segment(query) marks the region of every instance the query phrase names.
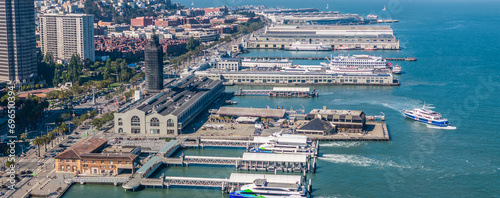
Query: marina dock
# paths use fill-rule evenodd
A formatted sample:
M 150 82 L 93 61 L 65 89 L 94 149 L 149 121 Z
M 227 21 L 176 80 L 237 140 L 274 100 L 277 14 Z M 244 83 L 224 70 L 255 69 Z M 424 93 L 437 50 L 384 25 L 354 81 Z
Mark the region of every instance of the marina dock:
M 255 59 L 259 59 L 257 58 L 264 59 L 280 59 L 299 60 L 328 60 L 328 57 L 246 57 L 244 58 Z M 417 61 L 417 58 L 415 57 L 382 57 L 387 60 L 398 61 Z
M 233 191 L 243 185 L 250 184 L 259 179 L 265 179 L 270 185 L 277 186 L 294 188 L 306 185 L 303 181 L 303 176 L 299 175 L 283 175 L 261 174 L 254 174 L 232 173 L 229 178 L 214 178 L 192 177 L 170 177 L 162 175 L 160 178 L 154 178 L 140 179 L 134 178 L 121 186 L 126 190 L 131 190 L 136 191 L 140 186 L 158 188 L 169 188 L 173 186 L 205 187 L 211 187 L 220 188 L 224 192 L 228 192 Z

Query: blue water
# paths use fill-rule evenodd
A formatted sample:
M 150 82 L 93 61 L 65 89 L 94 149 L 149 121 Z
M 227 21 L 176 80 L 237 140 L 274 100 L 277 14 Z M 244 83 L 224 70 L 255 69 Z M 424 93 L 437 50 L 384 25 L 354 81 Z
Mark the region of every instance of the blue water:
M 331 1 L 267 0 L 223 1 L 196 0 L 195 6 L 212 6 L 246 4 L 261 4 L 277 7 L 317 7 L 324 10 L 328 2 L 330 8 L 344 13 L 375 14 L 392 17 L 401 21 L 392 25 L 397 38 L 401 41 L 402 51 L 351 51 L 350 54 L 368 54 L 389 57 L 399 57 L 414 56 L 418 58 L 418 62 L 401 62 L 404 73 L 398 77 L 401 81 L 401 87 L 335 86 L 315 86 L 321 97 L 312 99 L 269 99 L 265 97 L 236 97 L 239 106 L 263 107 L 267 105 L 274 107 L 278 105 L 299 110 L 303 105 L 307 111 L 324 106 L 334 109 L 362 110 L 371 115 L 385 114 L 392 140 L 388 142 L 323 142 L 318 172 L 312 176 L 315 197 L 500 197 L 500 145 L 499 81 L 500 61 L 500 11 L 500 2 L 494 1 L 399 1 L 395 0 L 385 1 L 362 0 L 358 1 L 339 0 Z M 216 189 L 149 189 L 138 192 L 125 192 L 120 187 L 83 185 L 74 185 L 64 197 L 156 197 L 160 196 L 181 197 L 228 197 Z M 425 103 L 448 118 L 458 130 L 440 130 L 429 128 L 425 125 L 405 119 L 398 111 L 403 108 L 417 108 Z M 194 167 L 165 169 L 166 173 L 176 175 L 226 177 L 235 169 L 231 167 Z M 302 53 L 273 50 L 256 50 L 245 56 L 330 56 L 332 52 Z M 237 156 L 242 152 L 238 150 L 193 151 L 188 149 L 189 154 L 211 155 L 222 154 Z M 297 61 L 298 64 L 318 64 L 320 61 Z M 182 4 L 189 5 L 192 0 L 183 0 Z M 387 4 L 387 14 L 380 11 Z M 227 90 L 237 90 L 235 85 Z

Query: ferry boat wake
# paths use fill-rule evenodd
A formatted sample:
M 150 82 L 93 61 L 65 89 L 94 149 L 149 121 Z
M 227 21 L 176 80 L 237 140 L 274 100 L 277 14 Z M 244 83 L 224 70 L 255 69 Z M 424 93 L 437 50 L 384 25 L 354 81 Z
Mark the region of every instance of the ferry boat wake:
M 457 128 L 458 127 L 452 126 L 440 127 L 431 125 L 427 125 L 428 128 L 436 129 L 451 130 L 456 130 Z

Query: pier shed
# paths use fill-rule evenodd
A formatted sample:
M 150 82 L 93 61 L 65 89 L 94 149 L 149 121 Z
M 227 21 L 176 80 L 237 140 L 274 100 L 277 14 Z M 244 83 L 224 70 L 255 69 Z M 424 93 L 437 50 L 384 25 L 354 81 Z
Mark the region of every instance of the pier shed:
M 244 153 L 241 162 L 240 170 L 241 169 L 253 170 L 251 169 L 260 170 L 278 170 L 290 172 L 308 172 L 308 160 L 306 155 L 284 154 L 257 153 Z
M 274 109 L 256 108 L 252 108 L 230 107 L 222 107 L 218 110 L 217 115 L 222 116 L 228 116 L 245 117 L 249 117 L 270 118 L 284 118 L 285 116 L 286 110 L 284 109 Z

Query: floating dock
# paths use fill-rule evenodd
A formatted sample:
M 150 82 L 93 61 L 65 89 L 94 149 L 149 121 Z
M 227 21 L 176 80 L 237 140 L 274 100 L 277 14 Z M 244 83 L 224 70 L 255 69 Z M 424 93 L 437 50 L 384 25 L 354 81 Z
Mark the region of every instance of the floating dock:
M 233 191 L 244 185 L 251 184 L 256 180 L 261 179 L 265 179 L 267 183 L 273 186 L 280 187 L 296 188 L 301 187 L 305 187 L 305 183 L 303 180 L 303 176 L 299 175 L 283 175 L 261 174 L 254 174 L 232 173 L 229 178 L 213 178 L 191 177 L 170 177 L 162 175 L 160 178 L 150 178 L 142 179 L 134 178 L 121 186 L 126 190 L 131 190 L 136 191 L 140 186 L 158 188 L 169 188 L 173 186 L 205 187 L 221 188 L 222 192 L 228 192 Z
M 311 92 L 309 87 L 273 87 L 273 89 L 271 90 L 242 90 L 240 87 L 239 91 L 234 94 L 236 96 L 260 96 L 279 97 L 318 97 L 319 95 L 314 88 Z

